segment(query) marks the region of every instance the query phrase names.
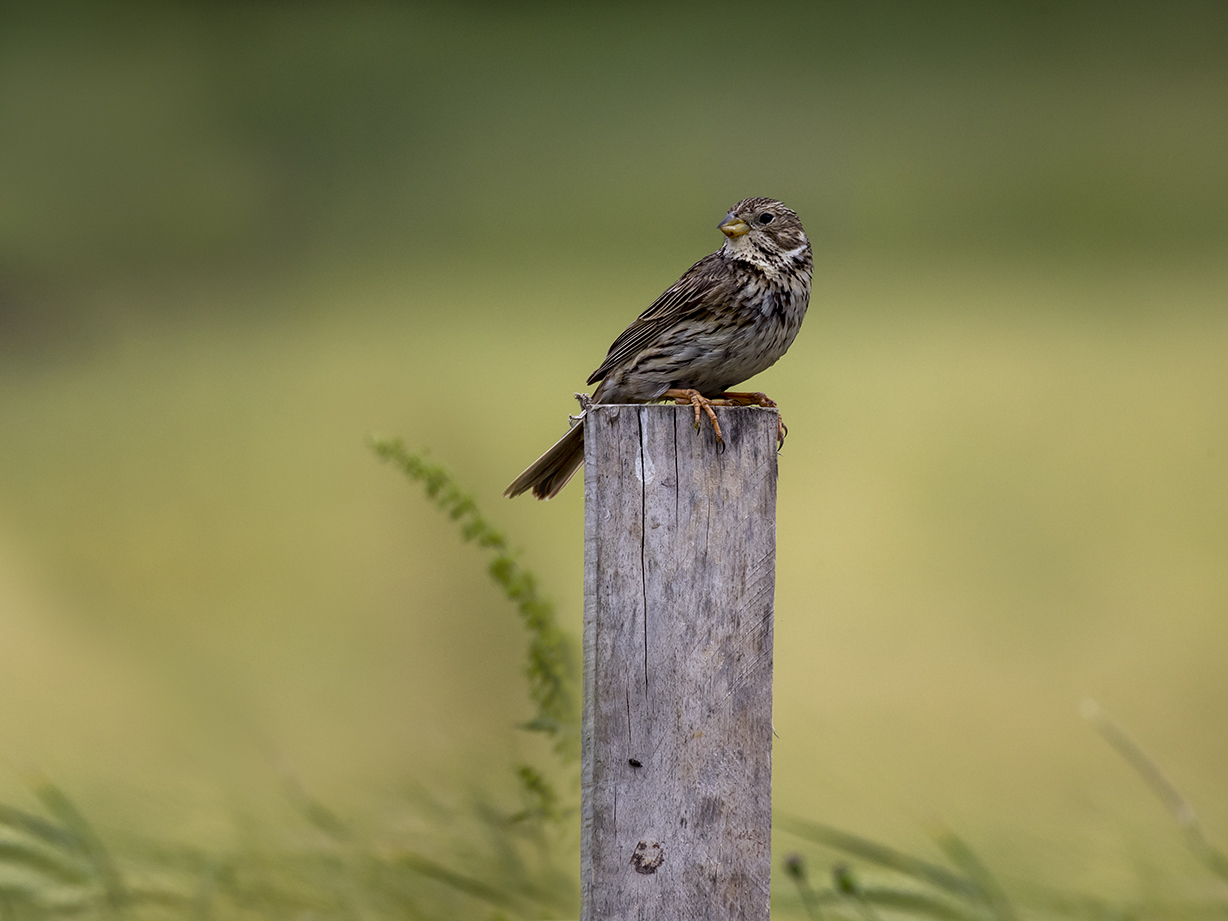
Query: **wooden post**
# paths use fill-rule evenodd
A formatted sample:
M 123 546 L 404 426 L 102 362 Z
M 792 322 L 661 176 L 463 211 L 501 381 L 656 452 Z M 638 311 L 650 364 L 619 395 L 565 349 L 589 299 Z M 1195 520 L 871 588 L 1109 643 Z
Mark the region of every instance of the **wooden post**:
M 757 408 L 718 408 L 727 447 L 719 452 L 707 419 L 696 433 L 692 408 L 667 405 L 596 405 L 585 420 L 586 523 L 582 788 L 582 921 L 687 921 L 769 921 L 773 627 L 777 413 Z

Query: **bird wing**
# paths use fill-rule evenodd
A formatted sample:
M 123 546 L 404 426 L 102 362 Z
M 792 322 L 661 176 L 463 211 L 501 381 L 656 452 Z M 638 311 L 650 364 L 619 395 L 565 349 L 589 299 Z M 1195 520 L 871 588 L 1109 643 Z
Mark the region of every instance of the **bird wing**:
M 709 255 L 692 266 L 669 288 L 664 292 L 613 342 L 605 359 L 586 381 L 590 385 L 601 380 L 613 369 L 625 363 L 680 322 L 703 313 L 722 301 L 732 278 L 728 261 L 717 252 Z

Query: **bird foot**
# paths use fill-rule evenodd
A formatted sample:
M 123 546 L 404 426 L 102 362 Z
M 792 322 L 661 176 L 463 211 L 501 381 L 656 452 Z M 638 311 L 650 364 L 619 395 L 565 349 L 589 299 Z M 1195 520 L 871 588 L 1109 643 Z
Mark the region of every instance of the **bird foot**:
M 761 392 L 723 392 L 718 395 L 718 399 L 728 401 L 729 405 L 743 406 L 752 405 L 768 408 L 776 408 L 777 404 Z
M 716 405 L 734 405 L 728 400 L 723 398 L 709 399 L 693 389 L 677 389 L 671 388 L 662 394 L 662 399 L 672 399 L 678 405 L 690 405 L 694 407 L 695 421 L 695 428 L 699 429 L 701 421 L 701 412 L 705 413 L 711 422 L 718 445 L 724 445 L 723 435 L 715 413 L 712 407 Z
M 589 409 L 593 404 L 593 399 L 589 394 L 583 393 L 575 393 L 574 396 L 580 405 L 582 411 L 577 415 L 569 415 L 569 427 L 573 427 L 581 422 Z
M 777 403 L 769 398 L 763 392 L 724 392 L 718 395 L 719 400 L 727 401 L 729 405 L 747 406 L 752 405 L 767 408 L 777 408 Z M 789 431 L 778 411 L 778 450 L 783 444 Z

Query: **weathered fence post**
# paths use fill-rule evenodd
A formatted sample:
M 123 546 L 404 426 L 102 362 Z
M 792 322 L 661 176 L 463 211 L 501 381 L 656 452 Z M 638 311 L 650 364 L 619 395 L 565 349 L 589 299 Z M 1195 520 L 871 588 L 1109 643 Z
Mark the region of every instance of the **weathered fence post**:
M 727 446 L 719 453 L 708 420 L 697 434 L 691 408 L 666 405 L 597 405 L 584 422 L 586 511 L 582 797 L 582 921 L 660 920 L 665 921 L 769 921 L 770 811 L 777 414 L 758 408 L 717 409 Z

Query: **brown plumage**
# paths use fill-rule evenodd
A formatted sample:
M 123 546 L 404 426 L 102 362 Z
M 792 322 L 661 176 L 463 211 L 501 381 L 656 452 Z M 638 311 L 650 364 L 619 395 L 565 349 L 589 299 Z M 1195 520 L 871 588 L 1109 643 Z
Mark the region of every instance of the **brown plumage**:
M 751 403 L 775 405 L 761 394 L 729 394 L 727 389 L 768 368 L 785 353 L 799 330 L 808 305 L 812 272 L 812 249 L 796 214 L 777 200 L 751 197 L 736 204 L 718 226 L 727 238 L 721 248 L 693 265 L 614 341 L 605 359 L 587 380 L 591 384 L 601 381 L 593 395 L 593 403 L 644 403 L 668 398 L 695 406 L 697 424 L 701 410 L 709 415 L 719 440 L 722 436 L 710 404 Z M 550 499 L 562 489 L 583 463 L 583 412 L 571 430 L 509 485 L 504 494 L 510 498 L 529 490 L 540 499 Z

